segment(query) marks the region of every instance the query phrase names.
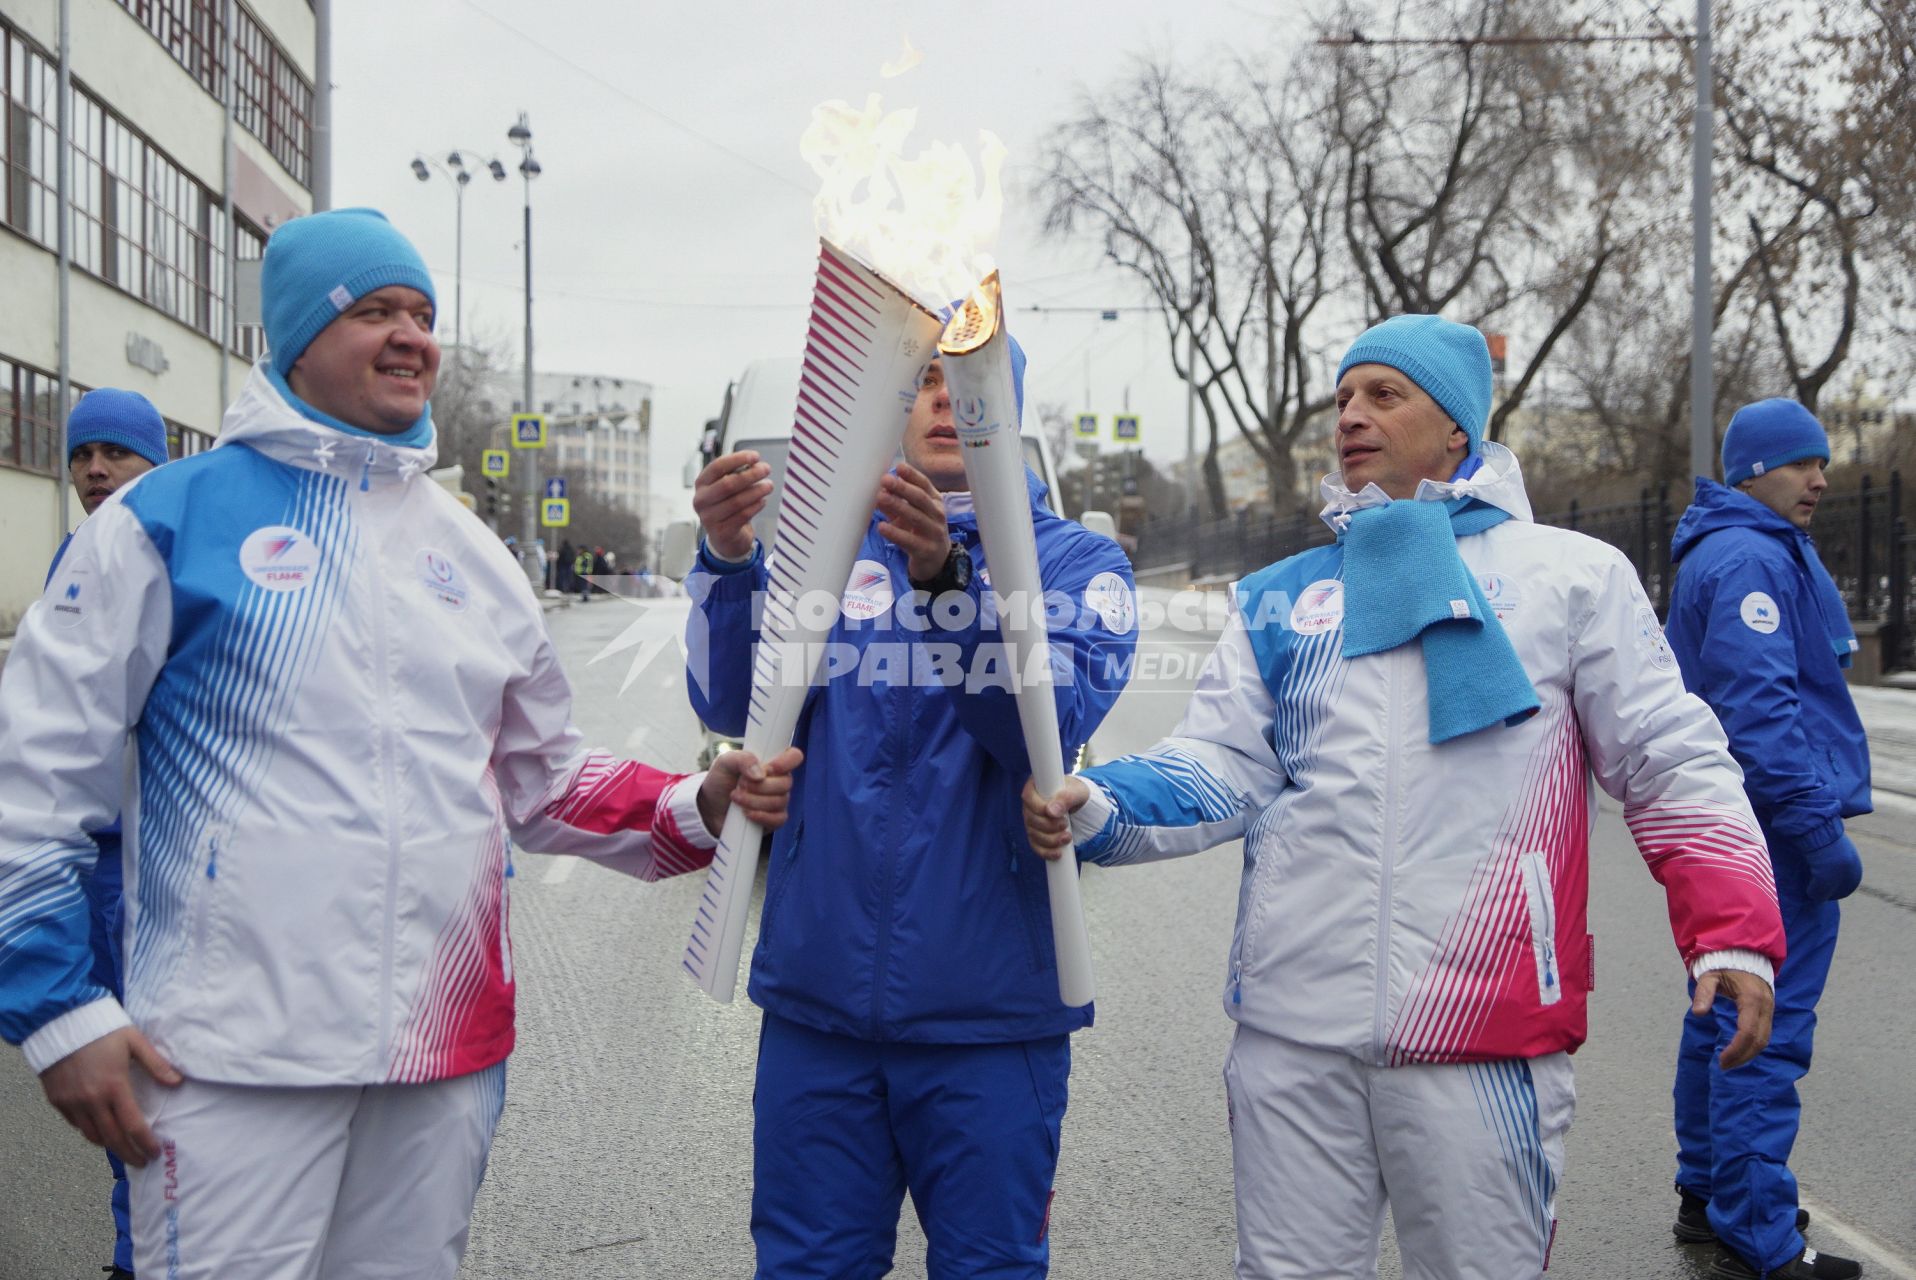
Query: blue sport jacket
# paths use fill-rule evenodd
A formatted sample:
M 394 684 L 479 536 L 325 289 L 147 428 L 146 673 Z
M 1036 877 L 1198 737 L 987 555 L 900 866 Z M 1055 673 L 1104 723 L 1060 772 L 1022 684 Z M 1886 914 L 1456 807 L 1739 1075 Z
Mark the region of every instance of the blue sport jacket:
M 794 738 L 807 757 L 797 774 L 787 824 L 772 837 L 768 885 L 748 989 L 753 1002 L 776 1015 L 826 1032 L 872 1041 L 991 1043 L 1035 1039 L 1091 1025 L 1093 1010 L 1064 1006 L 1059 997 L 1045 874 L 1023 831 L 1020 793 L 1030 771 L 1014 700 L 989 657 L 1002 633 L 982 612 L 981 583 L 989 582 L 973 514 L 953 504 L 948 527 L 973 558 L 972 617 L 912 607 L 905 556 L 869 524 L 830 638 L 827 667 L 810 692 Z M 1049 511 L 1038 477 L 1027 472 L 1040 572 L 1047 596 L 1056 698 L 1067 763 L 1108 712 L 1128 675 L 1136 631 L 1133 578 L 1119 545 Z M 696 713 L 716 732 L 743 736 L 751 691 L 754 597 L 768 582 L 761 550 L 740 566 L 715 561 L 701 548 L 699 565 L 686 581 L 696 606 L 688 624 L 689 688 Z
M 1678 567 L 1665 631 L 1689 689 L 1710 704 L 1725 728 L 1732 752 L 1745 771 L 1745 788 L 1779 866 L 1792 865 L 1843 836 L 1842 818 L 1871 812 L 1869 758 L 1866 737 L 1823 616 L 1811 563 L 1821 564 L 1809 535 L 1752 497 L 1708 479 L 1698 479 L 1695 501 L 1683 514 L 1673 537 L 1672 556 Z

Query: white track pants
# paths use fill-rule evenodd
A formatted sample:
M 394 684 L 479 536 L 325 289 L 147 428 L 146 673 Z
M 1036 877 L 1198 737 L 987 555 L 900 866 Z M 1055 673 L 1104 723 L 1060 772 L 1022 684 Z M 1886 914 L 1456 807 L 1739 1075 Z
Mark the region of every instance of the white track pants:
M 1573 1071 L 1567 1054 L 1483 1064 L 1375 1067 L 1346 1054 L 1309 1048 L 1239 1026 L 1224 1070 L 1232 1123 L 1238 1241 L 1237 1276 L 1244 1280 L 1369 1280 L 1375 1276 L 1386 1205 L 1393 1216 L 1406 1280 L 1524 1280 L 1546 1269 L 1565 1140 L 1574 1108 Z
M 157 1280 L 453 1280 L 465 1248 L 469 1220 L 504 1100 L 504 1063 L 481 1072 L 427 1084 L 294 1088 L 219 1085 L 194 1081 L 166 1090 L 137 1072 L 137 1096 L 162 1146 L 161 1157 L 129 1172 L 137 1274 Z

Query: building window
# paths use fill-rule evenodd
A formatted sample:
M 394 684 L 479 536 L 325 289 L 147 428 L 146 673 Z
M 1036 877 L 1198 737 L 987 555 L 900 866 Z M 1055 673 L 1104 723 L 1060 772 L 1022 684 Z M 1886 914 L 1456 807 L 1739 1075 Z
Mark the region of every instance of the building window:
M 279 46 L 246 8 L 237 6 L 236 43 L 236 120 L 257 137 L 295 180 L 303 186 L 310 186 L 313 103 L 314 90 Z
M 64 467 L 64 460 L 57 457 L 61 436 L 58 420 L 58 382 L 55 376 L 0 356 L 0 464 L 46 475 L 57 475 Z M 72 394 L 77 398 L 79 387 L 73 387 Z
M 216 341 L 222 337 L 224 318 L 224 210 L 215 195 L 76 83 L 73 90 L 72 135 L 73 227 L 71 250 L 74 266 L 114 285 Z M 12 30 L 0 27 L 5 43 L 7 125 L 4 133 L 7 224 L 47 248 L 57 248 L 56 69 L 51 59 Z
M 310 186 L 313 87 L 255 17 L 244 6 L 236 5 L 235 117 L 302 186 Z M 118 0 L 122 7 L 146 28 L 210 95 L 224 102 L 219 62 L 224 51 L 223 0 Z
M 234 228 L 236 262 L 258 261 L 263 258 L 268 233 L 255 227 L 242 216 L 236 215 Z M 266 345 L 263 325 L 254 323 L 237 323 L 235 327 L 233 351 L 251 363 L 256 363 L 264 353 Z
M 201 452 L 213 447 L 216 437 L 170 419 L 165 419 L 170 457 L 175 461 Z

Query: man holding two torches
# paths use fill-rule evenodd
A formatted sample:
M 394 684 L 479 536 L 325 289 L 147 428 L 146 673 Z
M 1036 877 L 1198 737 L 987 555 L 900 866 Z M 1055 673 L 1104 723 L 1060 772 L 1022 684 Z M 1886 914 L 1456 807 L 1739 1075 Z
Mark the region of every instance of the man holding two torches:
M 755 1101 L 753 1228 L 760 1277 L 879 1275 L 890 1266 L 901 1199 L 908 1187 L 927 1236 L 930 1275 L 1042 1276 L 1070 1059 L 1068 1033 L 1091 1024 L 1093 1009 L 1061 1002 L 1044 871 L 1026 852 L 1017 792 L 1031 769 L 1003 654 L 944 368 L 934 359 L 923 372 L 904 432 L 904 461 L 883 478 L 829 642 L 834 651 L 801 716 L 796 740 L 813 764 L 796 775 L 791 824 L 771 841 L 767 898 L 748 991 L 764 1011 Z M 1130 567 L 1117 544 L 1049 511 L 1041 482 L 1027 472 L 1029 501 L 1047 609 L 1060 734 L 1067 751 L 1086 741 L 1117 697 L 1093 669 L 1127 669 L 1134 631 Z M 754 639 L 753 596 L 769 579 L 750 521 L 770 494 L 769 468 L 749 451 L 719 457 L 698 478 L 694 500 L 705 536 L 689 585 L 709 634 L 709 654 L 693 653 L 692 701 L 708 725 L 737 734 L 747 720 Z M 1012 356 L 1021 389 L 1022 354 Z

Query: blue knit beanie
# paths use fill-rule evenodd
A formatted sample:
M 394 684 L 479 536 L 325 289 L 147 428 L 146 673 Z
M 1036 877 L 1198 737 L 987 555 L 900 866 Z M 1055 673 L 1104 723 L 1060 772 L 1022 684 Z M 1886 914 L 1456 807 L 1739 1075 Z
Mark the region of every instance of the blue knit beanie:
M 1773 397 L 1744 406 L 1733 415 L 1722 443 L 1721 460 L 1726 485 L 1732 487 L 1782 465 L 1817 456 L 1828 463 L 1831 453 L 1826 432 L 1813 415 L 1797 401 Z
M 137 392 L 113 388 L 98 388 L 85 394 L 71 412 L 67 426 L 67 449 L 69 460 L 73 450 L 84 444 L 101 443 L 121 446 L 159 467 L 168 461 L 167 427 L 159 412 L 147 398 Z
M 272 368 L 284 377 L 314 338 L 359 298 L 382 287 L 397 285 L 412 287 L 437 304 L 431 276 L 414 246 L 377 209 L 348 207 L 288 220 L 272 233 L 265 250 L 261 279 L 264 326 Z
M 1343 358 L 1336 375 L 1339 382 L 1351 367 L 1372 362 L 1400 370 L 1436 401 L 1469 439 L 1468 457 L 1480 452 L 1492 397 L 1492 368 L 1487 342 L 1476 328 L 1443 319 L 1436 315 L 1414 314 L 1391 317 L 1362 333 Z

